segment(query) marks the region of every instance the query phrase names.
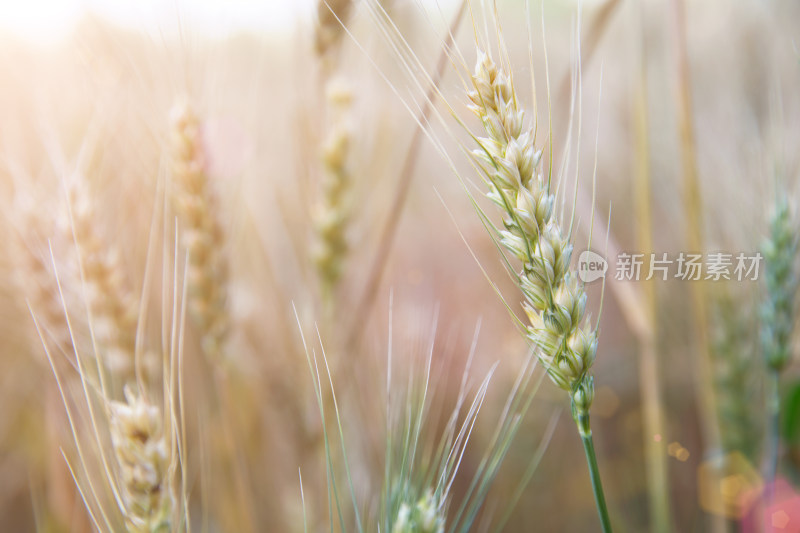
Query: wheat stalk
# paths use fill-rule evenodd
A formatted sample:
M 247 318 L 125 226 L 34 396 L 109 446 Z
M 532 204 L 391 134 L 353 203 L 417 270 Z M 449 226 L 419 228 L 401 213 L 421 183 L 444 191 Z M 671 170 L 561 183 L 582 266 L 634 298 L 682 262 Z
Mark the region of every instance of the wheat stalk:
M 640 318 L 646 321 L 648 327 L 637 333 L 639 344 L 639 373 L 642 414 L 651 529 L 656 533 L 669 533 L 672 529 L 670 513 L 670 485 L 668 472 L 666 442 L 652 436 L 665 434 L 665 413 L 659 363 L 658 331 L 662 326 L 658 319 L 658 295 L 654 279 L 642 284 L 641 297 L 644 304 Z M 637 38 L 640 49 L 632 112 L 636 142 L 634 146 L 635 176 L 634 182 L 635 210 L 638 230 L 637 244 L 641 253 L 654 253 L 652 177 L 650 167 L 650 152 L 651 148 L 649 98 L 647 71 L 650 58 L 644 28 L 646 13 L 644 6 L 640 4 L 638 18 Z M 614 0 L 608 4 L 612 10 L 618 1 Z

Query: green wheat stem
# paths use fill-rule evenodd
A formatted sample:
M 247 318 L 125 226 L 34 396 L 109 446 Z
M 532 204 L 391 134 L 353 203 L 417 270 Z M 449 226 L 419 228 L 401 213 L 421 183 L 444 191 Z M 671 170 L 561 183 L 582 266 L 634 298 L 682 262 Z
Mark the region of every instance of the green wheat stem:
M 575 418 L 577 427 L 582 441 L 589 470 L 594 498 L 602 528 L 604 533 L 611 533 L 612 529 L 608 510 L 603 489 L 595 452 L 590 424 L 590 416 L 588 412 L 578 412 Z

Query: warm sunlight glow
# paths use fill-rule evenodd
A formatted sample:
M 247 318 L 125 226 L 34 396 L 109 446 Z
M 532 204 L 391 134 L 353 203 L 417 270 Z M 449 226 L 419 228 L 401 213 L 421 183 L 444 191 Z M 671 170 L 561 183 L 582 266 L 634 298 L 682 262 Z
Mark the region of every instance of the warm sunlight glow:
M 37 43 L 54 42 L 67 35 L 84 15 L 96 15 L 120 25 L 160 35 L 175 35 L 182 29 L 213 37 L 218 37 L 237 30 L 268 31 L 272 32 L 293 26 L 299 15 L 309 15 L 314 6 L 312 0 L 195 0 L 191 1 L 147 0 L 115 0 L 110 2 L 101 0 L 31 0 L 24 2 L 5 1 L 0 2 L 0 33 L 10 33 Z

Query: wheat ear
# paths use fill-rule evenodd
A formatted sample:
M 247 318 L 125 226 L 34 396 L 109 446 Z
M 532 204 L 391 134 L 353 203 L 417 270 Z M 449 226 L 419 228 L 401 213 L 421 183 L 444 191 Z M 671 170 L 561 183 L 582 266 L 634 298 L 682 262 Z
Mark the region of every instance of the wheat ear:
M 70 207 L 73 236 L 83 275 L 93 334 L 103 357 L 103 363 L 116 383 L 123 385 L 134 380 L 134 362 L 138 307 L 135 297 L 127 285 L 118 249 L 104 241 L 98 230 L 99 224 L 89 195 L 78 184 L 70 190 Z
M 347 20 L 353 5 L 353 0 L 318 0 L 316 9 L 317 13 L 317 24 L 315 34 L 315 50 L 317 54 L 325 60 L 326 56 L 330 56 L 337 48 L 345 33 L 343 22 Z
M 124 402 L 111 402 L 109 406 L 110 416 L 110 429 L 113 449 L 120 468 L 121 486 L 126 527 L 129 533 L 152 533 L 172 530 L 172 520 L 175 501 L 170 478 L 170 447 L 165 439 L 163 418 L 159 408 L 149 403 L 142 394 L 135 393 L 133 388 L 126 387 Z
M 555 196 L 551 193 L 550 184 L 538 169 L 542 152 L 535 150 L 533 128 L 525 125 L 524 112 L 519 107 L 511 76 L 498 67 L 487 54 L 481 52 L 472 78 L 473 90 L 468 91 L 471 109 L 480 120 L 487 136 L 475 138 L 480 147 L 472 152 L 485 177 L 489 190 L 488 197 L 504 212 L 503 229 L 499 231 L 501 244 L 524 264 L 517 280 L 525 298 L 524 308 L 529 320 L 526 337 L 538 350 L 537 355 L 552 381 L 570 394 L 573 416 L 584 444 L 598 510 L 604 531 L 610 531 L 611 527 L 596 461 L 589 418 L 589 410 L 594 397 L 594 381 L 589 371 L 595 359 L 597 348 L 597 332 L 584 318 L 587 297 L 582 284 L 570 269 L 572 247 L 554 214 Z
M 442 507 L 437 500 L 432 491 L 429 490 L 420 500 L 411 505 L 405 503 L 401 504 L 398 514 L 393 527 L 391 533 L 444 533 L 445 527 L 445 520 L 442 511 Z
M 713 309 L 714 328 L 712 342 L 718 420 L 723 450 L 728 454 L 737 451 L 753 462 L 758 448 L 758 441 L 752 437 L 760 434 L 753 407 L 755 394 L 753 378 L 757 375 L 757 361 L 753 360 L 752 355 L 756 348 L 755 343 L 756 336 L 745 313 L 747 306 L 731 294 L 723 293 L 715 299 Z
M 352 96 L 352 89 L 340 80 L 330 80 L 327 84 L 327 99 L 332 118 L 332 127 L 322 148 L 322 159 L 325 175 L 322 185 L 322 197 L 314 216 L 314 224 L 316 239 L 313 255 L 321 285 L 323 300 L 330 302 L 334 290 L 341 276 L 344 261 L 348 248 L 346 232 L 350 216 L 350 203 L 348 197 L 351 179 L 347 162 L 351 137 L 351 130 L 348 120 L 348 112 L 351 106 Z
M 181 244 L 188 252 L 188 302 L 190 314 L 196 326 L 200 329 L 203 351 L 210 359 L 217 359 L 221 355 L 227 335 L 229 320 L 226 306 L 227 294 L 227 260 L 224 250 L 225 238 L 217 213 L 217 201 L 207 171 L 207 159 L 201 136 L 201 125 L 199 119 L 187 101 L 182 99 L 173 109 L 171 116 L 172 172 L 174 187 L 174 202 L 178 212 L 181 229 Z
M 322 195 L 313 217 L 314 237 L 312 256 L 318 275 L 322 300 L 328 311 L 332 311 L 333 293 L 341 276 L 344 259 L 348 250 L 346 232 L 350 214 L 348 198 L 351 180 L 347 164 L 351 132 L 348 122 L 348 115 L 352 100 L 352 89 L 344 81 L 331 77 L 337 66 L 342 39 L 346 32 L 344 25 L 352 12 L 353 0 L 317 0 L 317 24 L 314 37 L 321 78 L 326 93 L 327 109 L 327 133 L 321 152 L 324 176 L 322 183 Z
M 779 427 L 780 405 L 779 384 L 780 374 L 791 358 L 790 340 L 795 320 L 795 304 L 798 285 L 797 260 L 798 242 L 798 234 L 788 202 L 785 197 L 778 200 L 775 211 L 771 219 L 769 235 L 762 247 L 765 261 L 765 281 L 767 296 L 761 311 L 761 339 L 762 351 L 767 369 L 766 405 L 767 409 L 767 440 L 766 479 L 768 483 L 774 482 L 777 471 L 779 451 Z
M 28 299 L 29 305 L 47 331 L 49 337 L 61 353 L 68 354 L 73 353 L 73 344 L 52 269 L 47 245 L 40 245 L 38 235 L 46 235 L 41 215 L 31 207 L 26 207 L 20 214 L 23 224 L 17 244 L 19 263 L 17 273 L 17 280 L 21 293 Z
M 489 137 L 477 138 L 480 148 L 472 152 L 488 177 L 490 191 L 487 196 L 505 212 L 504 229 L 500 232 L 502 245 L 524 264 L 519 277 L 520 286 L 525 297 L 524 307 L 530 322 L 526 336 L 539 350 L 540 360 L 554 383 L 571 394 L 577 415 L 587 414 L 594 395 L 593 379 L 589 372 L 597 351 L 597 333 L 587 322 L 583 324 L 587 298 L 583 286 L 569 267 L 572 247 L 553 214 L 555 198 L 543 176 L 537 169 L 542 153 L 534 150 L 532 129 L 523 130 L 524 112 L 519 109 L 510 77 L 499 70 L 488 55 L 482 53 L 473 76 L 474 90 L 469 92 L 472 110 L 480 119 Z M 591 430 L 587 427 L 582 429 L 590 434 Z

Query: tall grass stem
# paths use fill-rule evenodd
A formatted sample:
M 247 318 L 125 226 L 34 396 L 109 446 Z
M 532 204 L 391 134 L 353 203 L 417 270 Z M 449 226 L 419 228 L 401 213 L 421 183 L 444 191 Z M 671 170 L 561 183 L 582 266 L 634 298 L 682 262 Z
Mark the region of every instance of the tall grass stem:
M 658 304 L 654 279 L 642 283 L 645 318 L 650 326 L 638 334 L 639 362 L 639 376 L 644 434 L 644 447 L 651 530 L 660 533 L 668 533 L 671 529 L 668 470 L 666 461 L 667 457 L 664 439 L 657 439 L 655 435 L 664 435 L 664 413 L 659 372 L 657 340 L 658 330 L 657 312 Z M 654 243 L 652 225 L 652 189 L 650 167 L 650 147 L 647 74 L 648 54 L 645 30 L 646 16 L 644 6 L 640 6 L 638 11 L 640 53 L 633 111 L 636 135 L 635 154 L 635 179 L 634 186 L 638 233 L 637 237 L 640 251 L 646 254 L 654 253 Z

